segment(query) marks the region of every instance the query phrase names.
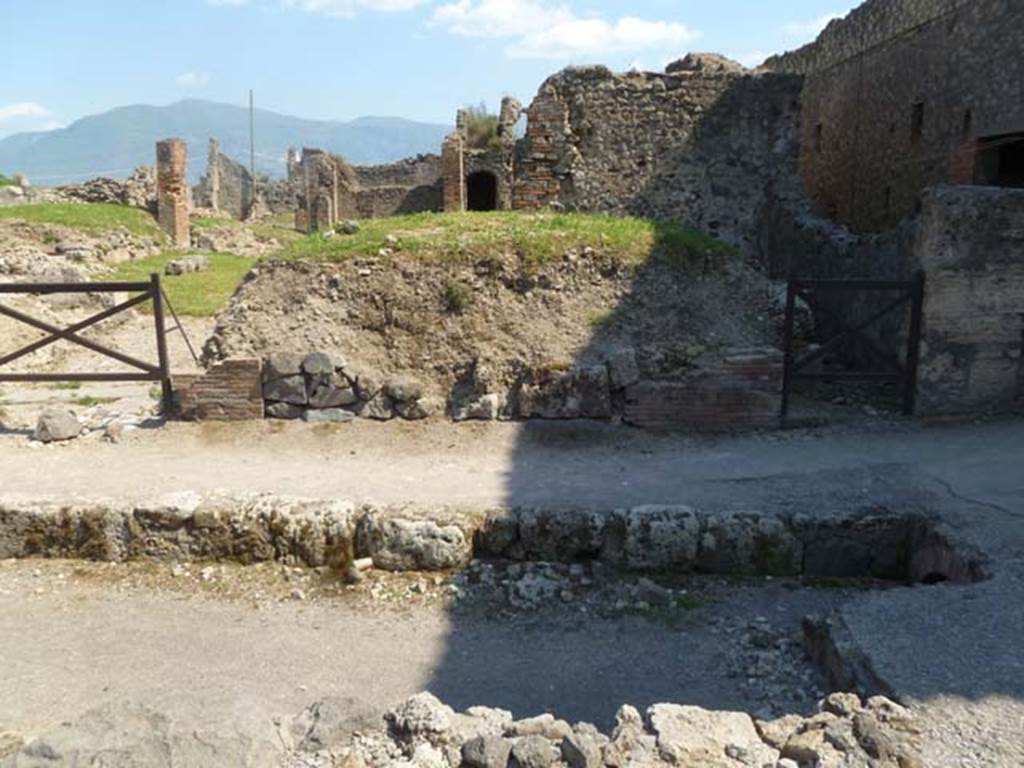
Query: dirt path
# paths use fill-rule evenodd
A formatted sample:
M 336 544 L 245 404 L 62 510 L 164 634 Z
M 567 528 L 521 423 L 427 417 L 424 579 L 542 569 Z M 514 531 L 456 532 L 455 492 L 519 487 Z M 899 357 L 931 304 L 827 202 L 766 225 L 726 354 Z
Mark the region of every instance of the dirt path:
M 0 493 L 49 494 L 131 497 L 184 490 L 272 491 L 292 495 L 342 498 L 356 501 L 484 506 L 498 504 L 595 504 L 603 507 L 647 503 L 744 503 L 775 496 L 764 488 L 800 476 L 821 499 L 867 487 L 872 472 L 908 477 L 914 472 L 937 478 L 968 495 L 976 485 L 996 494 L 1020 494 L 1017 471 L 1024 458 L 1024 422 L 931 429 L 846 430 L 700 439 L 649 433 L 600 423 L 453 424 L 355 421 L 349 424 L 313 426 L 302 423 L 180 424 L 134 431 L 114 446 L 93 438 L 44 447 L 26 440 L 24 432 L 0 433 Z

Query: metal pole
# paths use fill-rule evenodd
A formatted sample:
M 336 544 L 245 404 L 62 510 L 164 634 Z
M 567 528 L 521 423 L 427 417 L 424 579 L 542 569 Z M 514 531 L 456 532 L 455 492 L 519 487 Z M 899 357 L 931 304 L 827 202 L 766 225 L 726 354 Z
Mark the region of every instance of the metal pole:
M 925 272 L 921 270 L 916 273 L 912 291 L 911 314 L 906 364 L 905 369 L 906 380 L 904 384 L 904 413 L 909 416 L 914 414 L 916 406 L 917 382 L 919 363 L 925 281 Z
M 150 292 L 152 297 L 156 335 L 158 358 L 161 380 L 163 414 L 165 418 L 169 418 L 173 411 L 173 392 L 171 383 L 164 322 L 162 295 L 159 273 L 152 273 L 150 277 Z
M 250 207 L 250 212 L 255 208 L 256 198 L 256 186 L 255 155 L 254 126 L 255 121 L 254 114 L 254 94 L 252 89 L 250 89 L 249 97 L 250 115 L 250 169 L 252 184 Z
M 793 335 L 796 295 L 796 288 L 794 279 L 791 275 L 787 283 L 787 293 L 784 324 L 784 363 L 780 415 L 780 425 L 784 427 L 786 418 L 788 414 L 793 360 Z

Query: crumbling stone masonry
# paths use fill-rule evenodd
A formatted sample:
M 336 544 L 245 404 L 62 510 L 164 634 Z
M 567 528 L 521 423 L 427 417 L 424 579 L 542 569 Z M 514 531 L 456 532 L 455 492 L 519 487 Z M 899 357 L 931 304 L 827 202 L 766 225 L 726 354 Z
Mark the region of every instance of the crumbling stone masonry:
M 922 190 L 941 183 L 1024 186 L 1024 105 L 1019 84 L 1024 80 L 1024 4 L 1002 0 L 869 0 L 841 21 L 832 22 L 815 43 L 765 62 L 769 69 L 803 75 L 800 170 L 808 194 L 818 212 L 860 231 L 880 231 L 919 211 Z
M 744 249 L 753 244 L 767 185 L 777 176 L 793 171 L 800 76 L 752 72 L 729 60 L 715 54 L 692 54 L 668 66 L 665 73 L 613 73 L 604 67 L 568 68 L 548 79 L 529 108 L 525 148 L 516 174 L 513 205 L 520 210 L 553 206 L 575 211 L 631 214 L 678 221 L 700 228 Z
M 355 199 L 356 211 L 359 218 L 369 218 L 428 211 L 438 211 L 442 209 L 441 158 L 433 153 L 405 159 L 397 162 L 383 165 L 352 167 L 356 180 Z
M 302 153 L 296 220 L 296 229 L 307 232 L 326 231 L 333 228 L 340 221 L 350 218 L 366 218 L 424 211 L 436 211 L 442 208 L 441 175 L 441 158 L 435 155 L 423 155 L 386 165 L 374 166 L 350 166 L 342 159 L 317 149 L 304 149 Z
M 158 220 L 160 226 L 170 237 L 175 246 L 187 248 L 190 242 L 190 227 L 189 223 L 190 193 L 186 178 L 187 148 L 184 140 L 173 138 L 157 142 L 157 186 Z

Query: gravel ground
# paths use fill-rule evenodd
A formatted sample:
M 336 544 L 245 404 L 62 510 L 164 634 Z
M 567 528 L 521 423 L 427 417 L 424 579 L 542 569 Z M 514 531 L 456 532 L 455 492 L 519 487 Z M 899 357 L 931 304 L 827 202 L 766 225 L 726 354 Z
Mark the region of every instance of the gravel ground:
M 327 574 L 275 566 L 132 564 L 113 565 L 63 561 L 5 561 L 0 564 L 0 614 L 14 619 L 0 623 L 0 657 L 5 660 L 0 685 L 0 728 L 29 735 L 106 703 L 140 702 L 167 714 L 179 725 L 267 737 L 275 717 L 296 713 L 312 701 L 330 695 L 355 696 L 381 708 L 426 688 L 460 708 L 478 704 L 504 707 L 525 715 L 543 711 L 607 726 L 622 702 L 644 706 L 664 699 L 765 714 L 811 711 L 822 684 L 799 648 L 799 619 L 807 612 L 833 608 L 849 596 L 849 591 L 805 588 L 783 581 L 743 584 L 696 578 L 667 588 L 675 601 L 657 604 L 667 587 L 613 574 L 560 575 L 540 565 L 530 573 L 480 565 L 461 578 L 370 573 L 360 585 L 343 585 Z M 557 591 L 526 605 L 507 597 L 539 576 L 554 579 L 575 592 L 570 600 Z

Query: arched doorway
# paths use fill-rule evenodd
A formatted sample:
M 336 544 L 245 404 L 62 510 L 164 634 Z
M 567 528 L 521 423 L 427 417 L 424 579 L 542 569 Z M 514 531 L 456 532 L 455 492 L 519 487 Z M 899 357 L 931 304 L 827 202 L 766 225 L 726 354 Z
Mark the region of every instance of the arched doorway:
M 467 198 L 467 209 L 471 211 L 492 211 L 497 209 L 497 180 L 495 175 L 488 171 L 478 171 L 469 175 L 466 180 Z

